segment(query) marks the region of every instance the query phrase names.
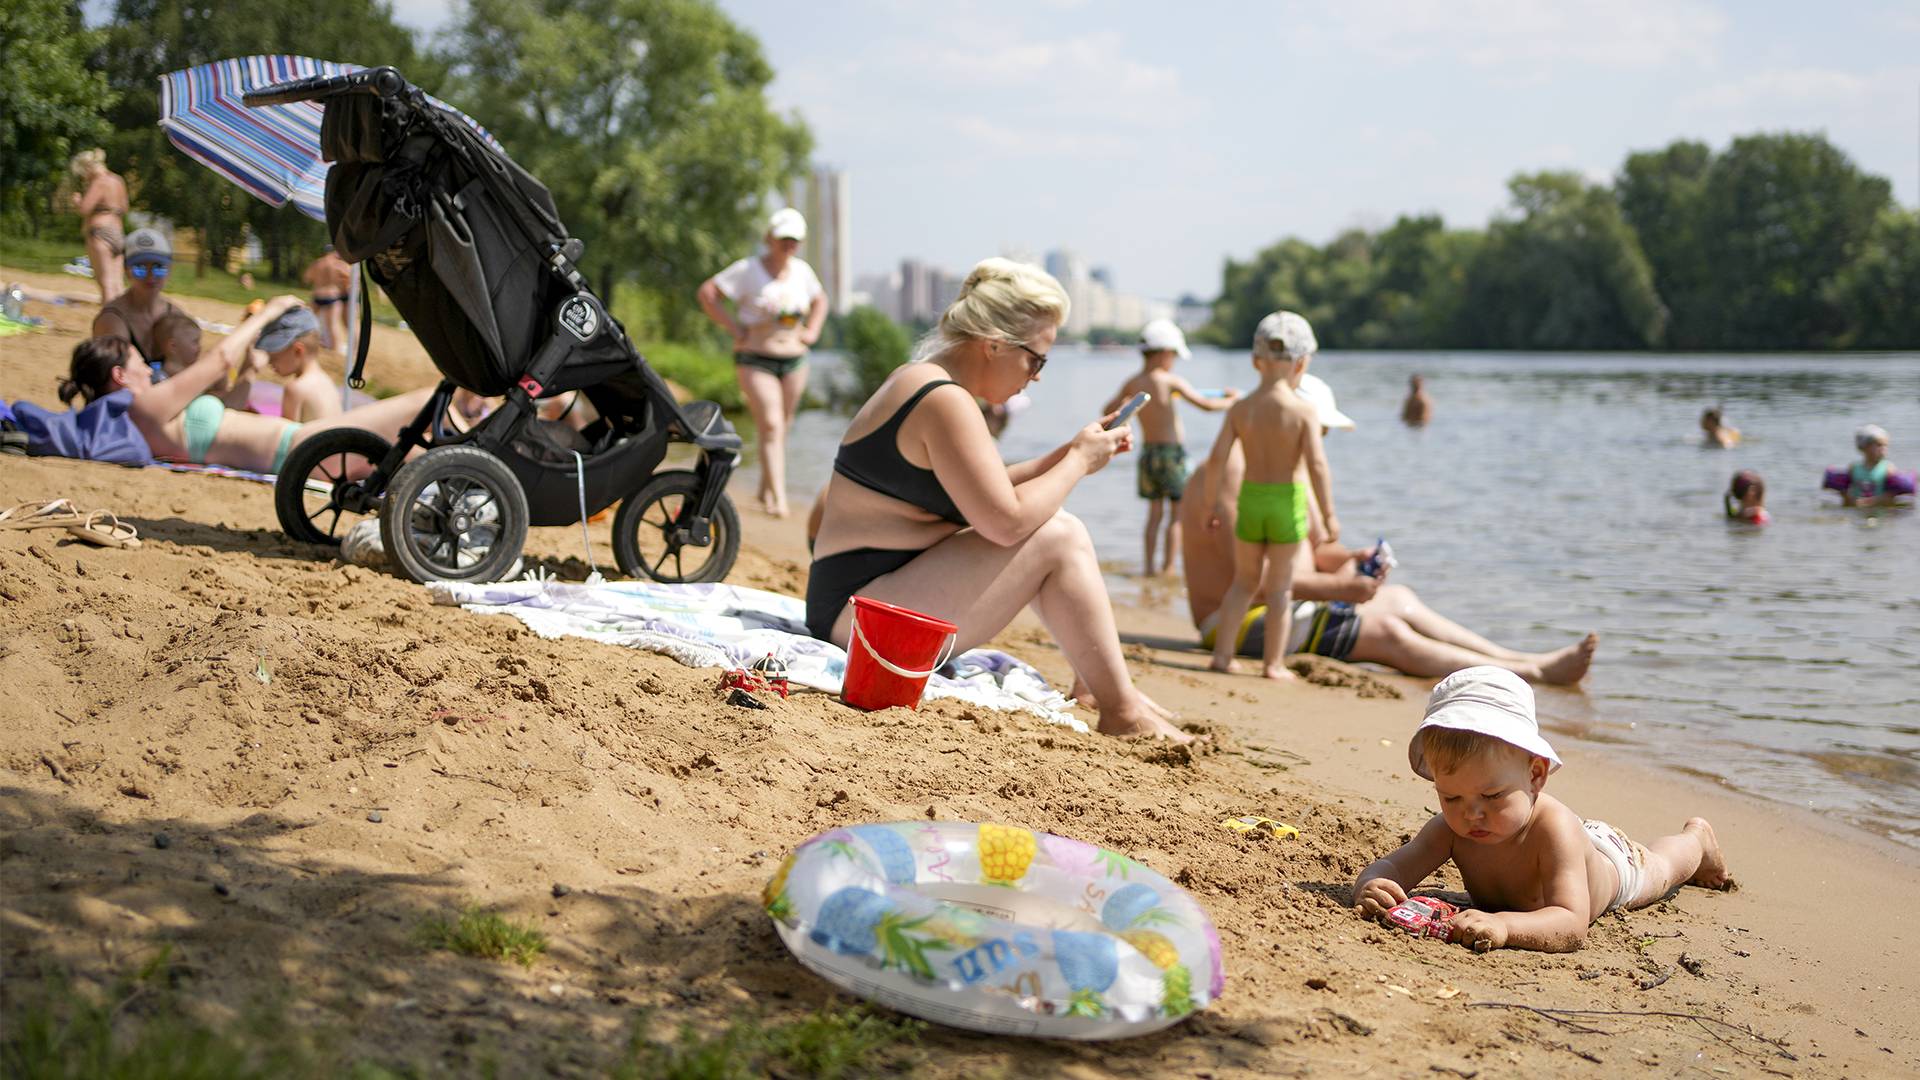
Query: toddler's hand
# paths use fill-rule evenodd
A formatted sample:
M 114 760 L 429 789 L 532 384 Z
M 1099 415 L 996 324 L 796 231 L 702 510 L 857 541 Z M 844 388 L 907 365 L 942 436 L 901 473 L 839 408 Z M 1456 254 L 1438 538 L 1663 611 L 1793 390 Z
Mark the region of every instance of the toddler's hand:
M 1328 543 L 1338 541 L 1340 534 L 1340 524 L 1338 518 L 1328 513 L 1325 517 L 1325 525 Z
M 1407 899 L 1407 892 L 1396 882 L 1387 878 L 1374 878 L 1365 883 L 1358 891 L 1355 898 L 1354 913 L 1368 920 L 1378 919 L 1393 907 Z
M 1505 946 L 1508 936 L 1504 921 L 1496 914 L 1475 910 L 1465 910 L 1452 919 L 1452 939 L 1471 948 L 1474 952 L 1485 952 Z

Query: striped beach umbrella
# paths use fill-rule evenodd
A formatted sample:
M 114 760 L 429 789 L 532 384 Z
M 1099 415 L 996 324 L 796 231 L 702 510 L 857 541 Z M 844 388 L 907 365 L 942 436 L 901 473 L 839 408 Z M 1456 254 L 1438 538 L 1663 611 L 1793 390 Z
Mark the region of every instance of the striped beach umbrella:
M 278 207 L 290 201 L 302 212 L 324 222 L 325 179 L 331 164 L 321 159 L 320 128 L 324 109 L 319 102 L 302 101 L 251 108 L 242 103 L 242 94 L 274 84 L 300 78 L 340 75 L 360 70 L 360 66 L 296 56 L 276 55 L 228 59 L 162 75 L 159 124 L 177 148 L 265 202 Z M 483 127 L 430 95 L 427 101 L 460 117 L 496 150 L 501 149 Z

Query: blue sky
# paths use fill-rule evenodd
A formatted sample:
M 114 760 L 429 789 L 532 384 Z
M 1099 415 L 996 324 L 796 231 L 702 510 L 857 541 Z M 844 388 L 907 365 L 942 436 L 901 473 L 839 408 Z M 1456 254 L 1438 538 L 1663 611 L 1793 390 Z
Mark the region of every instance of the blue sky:
M 1217 291 L 1223 258 L 1245 256 L 1286 234 L 1322 242 L 1346 226 L 1382 226 L 1402 212 L 1438 211 L 1452 224 L 1481 225 L 1505 204 L 1505 181 L 1516 172 L 1555 167 L 1606 179 L 1631 151 L 1692 137 L 1722 148 L 1736 133 L 1821 130 L 1865 169 L 1892 179 L 1897 199 L 1911 207 L 1920 196 L 1920 3 L 1834 0 L 1826 4 L 1692 0 L 1348 0 L 1331 3 L 1091 0 L 831 0 L 721 0 L 721 7 L 760 38 L 778 72 L 774 101 L 803 115 L 816 134 L 818 159 L 850 171 L 855 272 L 882 271 L 908 255 L 961 269 L 1008 246 L 1039 252 L 1064 244 L 1112 270 L 1120 288 L 1160 297 Z M 453 5 L 435 0 L 393 0 L 398 18 L 424 30 L 443 28 Z

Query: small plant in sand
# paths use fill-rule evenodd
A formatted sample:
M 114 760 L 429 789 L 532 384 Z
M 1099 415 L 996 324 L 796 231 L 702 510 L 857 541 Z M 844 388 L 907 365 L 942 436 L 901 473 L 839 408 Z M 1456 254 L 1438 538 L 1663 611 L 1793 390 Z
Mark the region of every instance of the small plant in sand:
M 474 905 L 466 905 L 454 919 L 438 915 L 427 917 L 415 930 L 415 942 L 429 949 L 442 949 L 469 956 L 500 960 L 510 960 L 529 967 L 547 948 L 546 936 L 535 927 L 511 922 L 497 913 L 485 911 Z
M 644 1015 L 637 1021 L 626 1057 L 612 1073 L 616 1080 L 755 1080 L 769 1075 L 810 1077 L 825 1080 L 881 1074 L 911 1073 L 917 1057 L 913 1047 L 926 1025 L 918 1021 L 881 1015 L 863 1006 L 844 1007 L 831 1005 L 797 1020 L 771 1025 L 755 1016 L 738 1017 L 721 1029 L 704 1035 L 691 1024 L 681 1024 L 671 1042 L 653 1042 L 647 1037 L 648 1018 Z

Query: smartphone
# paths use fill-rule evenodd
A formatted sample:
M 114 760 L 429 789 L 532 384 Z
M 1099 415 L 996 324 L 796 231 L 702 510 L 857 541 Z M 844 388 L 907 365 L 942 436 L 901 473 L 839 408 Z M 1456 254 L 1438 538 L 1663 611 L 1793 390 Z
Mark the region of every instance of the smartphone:
M 1151 398 L 1147 392 L 1142 391 L 1135 394 L 1124 403 L 1113 419 L 1104 425 L 1108 431 L 1127 423 L 1131 416 Z

